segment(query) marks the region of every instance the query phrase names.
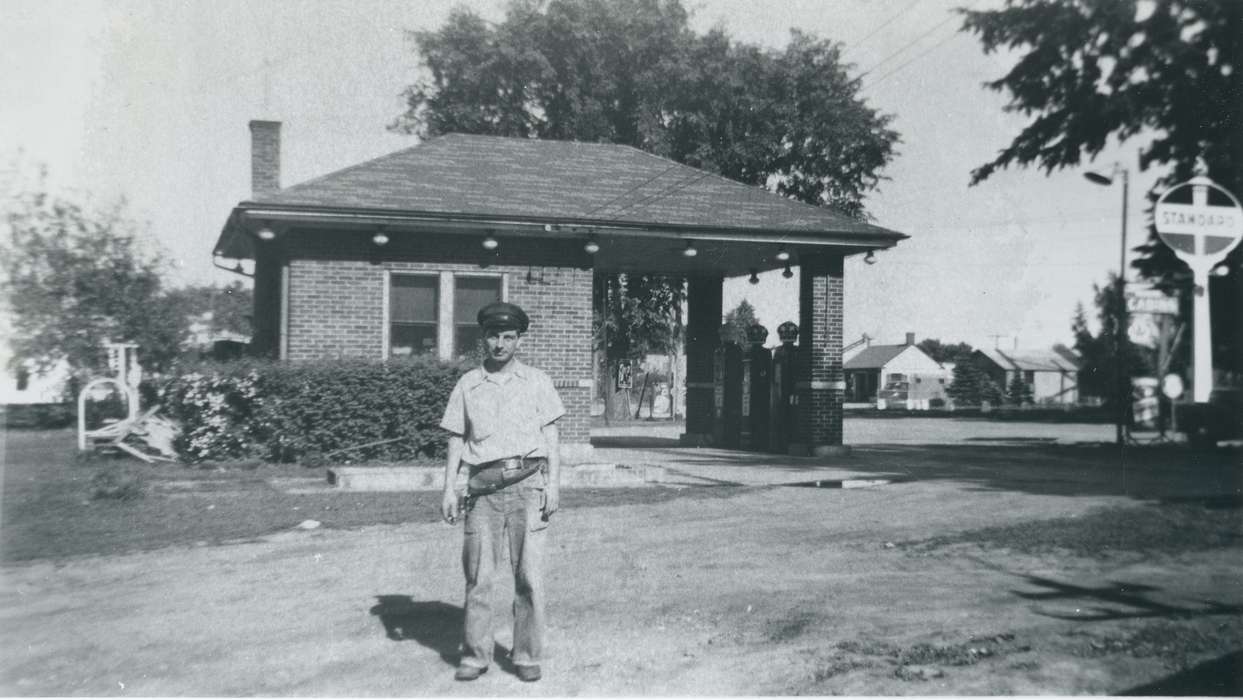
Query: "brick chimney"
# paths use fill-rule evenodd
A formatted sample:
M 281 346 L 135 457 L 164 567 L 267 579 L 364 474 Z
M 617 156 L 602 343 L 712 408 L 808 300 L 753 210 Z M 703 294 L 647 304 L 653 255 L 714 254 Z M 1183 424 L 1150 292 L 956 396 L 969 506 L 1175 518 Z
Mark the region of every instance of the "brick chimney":
M 906 332 L 906 340 L 905 344 L 909 346 L 911 345 L 915 345 L 915 332 Z
M 251 156 L 252 196 L 256 197 L 280 191 L 280 121 L 251 120 L 249 124 L 251 135 Z

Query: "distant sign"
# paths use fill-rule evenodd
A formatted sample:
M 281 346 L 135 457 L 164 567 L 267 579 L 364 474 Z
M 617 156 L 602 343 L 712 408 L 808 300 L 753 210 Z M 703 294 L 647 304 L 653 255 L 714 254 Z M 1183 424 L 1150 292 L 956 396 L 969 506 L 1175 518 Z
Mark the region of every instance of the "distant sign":
M 1126 293 L 1127 312 L 1133 314 L 1179 315 L 1178 298 L 1168 296 L 1154 289 L 1142 289 L 1133 291 L 1129 289 Z
M 1197 176 L 1166 191 L 1159 199 L 1154 210 L 1154 224 L 1159 237 L 1183 260 L 1199 259 L 1205 262 L 1214 262 L 1224 257 L 1243 239 L 1243 208 L 1233 194 L 1203 176 Z

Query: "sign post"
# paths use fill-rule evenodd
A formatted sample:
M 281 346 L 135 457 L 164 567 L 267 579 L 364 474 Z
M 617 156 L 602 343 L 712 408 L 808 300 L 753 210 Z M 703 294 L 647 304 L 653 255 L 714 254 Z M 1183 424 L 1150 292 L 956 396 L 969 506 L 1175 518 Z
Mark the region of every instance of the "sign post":
M 1195 177 L 1168 190 L 1160 198 L 1154 208 L 1155 227 L 1160 238 L 1191 269 L 1194 285 L 1193 312 L 1193 398 L 1196 403 L 1207 403 L 1212 389 L 1212 352 L 1208 289 L 1209 274 L 1212 268 L 1238 245 L 1243 236 L 1243 207 L 1232 194 L 1209 179 L 1202 162 Z

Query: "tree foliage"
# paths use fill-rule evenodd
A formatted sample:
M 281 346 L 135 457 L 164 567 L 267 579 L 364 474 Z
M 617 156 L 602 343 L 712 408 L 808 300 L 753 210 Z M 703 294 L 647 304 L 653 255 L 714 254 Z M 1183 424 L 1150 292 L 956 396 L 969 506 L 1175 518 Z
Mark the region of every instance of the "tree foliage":
M 743 298 L 735 308 L 726 313 L 723 321 L 722 340 L 736 343 L 744 348 L 748 346 L 747 329 L 758 323 L 754 308 L 747 300 Z
M 5 219 L 7 234 L 1 252 L 14 332 L 10 341 L 15 358 L 36 361 L 44 370 L 63 358 L 74 371 L 102 371 L 106 366 L 105 341 L 138 343 L 143 366 L 161 370 L 175 357 L 186 334 L 186 325 L 177 305 L 166 302 L 160 274 L 164 263 L 158 255 L 145 251 L 139 240 L 137 226 L 126 217 L 122 203 L 101 213 L 59 196 L 41 192 L 20 195 L 10 203 Z
M 946 391 L 949 396 L 962 405 L 979 405 L 986 401 L 995 404 L 1000 403 L 1003 395 L 1001 390 L 981 365 L 979 360 L 972 356 L 962 357 L 954 366 L 951 384 Z
M 638 360 L 647 354 L 675 352 L 681 345 L 683 333 L 681 310 L 685 297 L 685 289 L 680 280 L 654 275 L 625 274 L 599 278 L 595 288 L 594 308 L 605 312 L 596 314 L 594 320 L 597 349 L 604 349 L 611 360 L 627 359 Z
M 1148 198 L 1153 201 L 1159 191 L 1193 176 L 1197 157 L 1204 157 L 1211 178 L 1237 194 L 1243 192 L 1243 3 L 1230 0 L 1009 0 L 998 10 L 963 11 L 963 29 L 977 34 L 985 52 L 1015 51 L 1019 58 L 1007 74 L 985 85 L 1010 96 L 1006 109 L 1032 117 L 1030 123 L 991 161 L 972 171 L 973 185 L 1011 165 L 1035 165 L 1048 171 L 1075 166 L 1099 154 L 1111 138 L 1121 142 L 1135 137 L 1147 141 L 1138 158 L 1141 170 L 1156 165 L 1166 169 Z M 1214 365 L 1242 371 L 1243 325 L 1236 321 L 1243 297 L 1243 248 L 1237 248 L 1226 260 L 1229 276 L 1211 279 L 1209 293 L 1213 299 Z M 1156 237 L 1150 224 L 1148 241 L 1137 249 L 1144 255 L 1134 264 L 1146 278 L 1157 280 L 1162 287 L 1189 293 L 1191 284 L 1185 267 Z
M 1129 323 L 1129 316 L 1115 275 L 1107 286 L 1094 285 L 1095 304 L 1100 331 L 1094 335 L 1088 326 L 1087 316 L 1082 304 L 1077 305 L 1071 328 L 1074 339 L 1073 349 L 1079 355 L 1078 388 L 1081 397 L 1098 397 L 1111 405 L 1120 396 L 1129 396 L 1131 378 L 1143 376 L 1152 376 L 1155 370 L 1154 353 L 1147 348 L 1132 343 L 1123 332 L 1119 343 L 1119 327 L 1125 329 Z M 1121 352 L 1121 365 L 1117 364 Z
M 939 363 L 944 363 L 948 362 L 955 363 L 965 360 L 974 352 L 974 348 L 969 344 L 964 342 L 952 343 L 942 343 L 938 338 L 926 338 L 918 343 L 917 347 L 927 354 L 930 358 Z
M 689 28 L 687 11 L 679 0 L 515 0 L 509 4 L 505 20 L 493 27 L 468 10 L 455 10 L 440 29 L 412 33 L 428 77 L 406 88 L 407 110 L 392 125 L 393 130 L 425 136 L 458 132 L 626 144 L 749 184 L 774 187 L 780 194 L 862 217 L 864 194 L 878 184 L 880 171 L 893 156 L 898 134 L 888 127 L 893 118 L 868 107 L 858 95 L 859 81 L 848 76 L 839 45 L 794 31 L 785 49 L 773 50 L 732 40 L 719 28 L 700 36 Z
M 61 195 L 37 191 L 16 194 L 6 207 L 0 253 L 4 275 L 0 282 L 7 296 L 12 328 L 11 346 L 14 362 L 32 361 L 43 371 L 64 360 L 74 375 L 108 374 L 105 341 L 137 343 L 140 362 L 147 371 L 163 372 L 186 348 L 197 321 L 209 336 L 227 331 L 249 338 L 252 293 L 238 281 L 226 286 L 196 285 L 168 290 L 163 275 L 167 267 L 162 256 L 142 244 L 139 225 L 127 216 L 123 202 L 100 211 Z

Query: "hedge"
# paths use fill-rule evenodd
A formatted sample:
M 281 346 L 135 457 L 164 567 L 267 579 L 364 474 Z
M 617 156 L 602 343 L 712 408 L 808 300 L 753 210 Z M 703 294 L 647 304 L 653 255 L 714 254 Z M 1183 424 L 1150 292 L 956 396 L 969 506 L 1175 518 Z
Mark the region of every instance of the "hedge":
M 383 362 L 352 360 L 294 363 L 253 360 L 202 364 L 180 369 L 161 393 L 166 413 L 182 426 L 176 447 L 185 460 L 193 462 L 257 458 L 269 461 L 314 464 L 327 458 L 337 463 L 365 461 L 401 461 L 444 456 L 445 434 L 438 426 L 449 394 L 466 367 L 420 358 Z

